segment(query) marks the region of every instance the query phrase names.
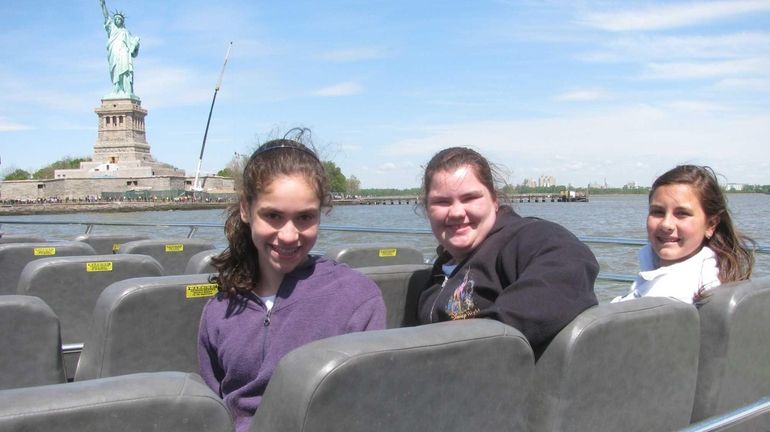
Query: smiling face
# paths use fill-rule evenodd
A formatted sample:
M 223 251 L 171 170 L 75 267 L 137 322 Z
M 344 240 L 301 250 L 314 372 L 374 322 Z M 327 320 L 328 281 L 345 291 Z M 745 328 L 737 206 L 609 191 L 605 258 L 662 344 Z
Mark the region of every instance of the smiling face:
M 708 218 L 703 209 L 698 196 L 693 188 L 686 184 L 671 184 L 658 187 L 651 196 L 647 221 L 648 238 L 653 250 L 660 259 L 660 264 L 664 266 L 683 261 L 699 252 L 703 245 L 705 240 L 713 235 L 718 220 Z
M 469 165 L 463 165 L 455 169 L 438 171 L 432 176 L 426 199 L 426 208 L 433 233 L 439 242 L 450 254 L 455 262 L 459 262 L 484 241 L 495 223 L 498 204 L 496 199 L 491 192 L 478 178 L 474 170 Z
M 260 295 L 272 295 L 278 287 L 284 275 L 292 271 L 304 262 L 316 241 L 320 222 L 320 200 L 315 190 L 305 177 L 299 174 L 278 177 L 268 184 L 251 204 L 242 201 L 240 208 L 241 220 L 250 225 L 251 237 L 257 251 L 261 276 L 257 292 Z

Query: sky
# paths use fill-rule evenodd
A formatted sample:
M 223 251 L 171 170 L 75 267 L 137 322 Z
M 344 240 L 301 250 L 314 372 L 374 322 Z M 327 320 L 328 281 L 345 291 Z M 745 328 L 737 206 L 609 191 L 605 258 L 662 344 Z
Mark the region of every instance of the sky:
M 580 186 L 596 183 L 619 187 L 631 182 L 645 187 L 666 170 L 680 163 L 706 164 L 716 169 L 724 183 L 770 184 L 770 0 L 681 1 L 381 0 L 338 1 L 184 0 L 107 0 L 108 9 L 125 11 L 127 29 L 141 39 L 138 57 L 134 59 L 135 90 L 148 114 L 144 122 L 153 158 L 195 174 L 208 115 L 229 42 L 234 43 L 213 111 L 202 164 L 202 173 L 217 173 L 238 154 L 250 154 L 257 145 L 296 127 L 308 127 L 323 159 L 335 161 L 345 175 L 358 177 L 363 188 L 408 188 L 420 185 L 422 169 L 435 152 L 450 146 L 472 147 L 491 160 L 511 185 L 544 175 L 554 176 L 557 184 Z M 96 107 L 111 90 L 102 13 L 98 0 L 0 0 L 0 174 L 16 168 L 34 171 L 64 157 L 91 157 L 97 134 Z

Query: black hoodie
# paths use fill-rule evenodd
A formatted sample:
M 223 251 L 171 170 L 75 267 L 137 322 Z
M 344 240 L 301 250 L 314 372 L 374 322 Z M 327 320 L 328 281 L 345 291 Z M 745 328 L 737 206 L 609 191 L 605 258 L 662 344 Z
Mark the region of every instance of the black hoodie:
M 445 278 L 442 268 L 452 257 L 439 247 L 439 256 L 435 263 L 427 286 L 420 295 L 418 309 L 418 321 L 423 324 L 457 319 L 476 318 L 488 318 L 498 320 L 521 331 L 529 341 L 537 358 L 556 334 L 583 311 L 598 303 L 593 288 L 599 267 L 591 250 L 565 228 L 555 223 L 536 218 L 523 218 L 507 206 L 500 206 L 495 223 L 487 238 L 456 267 L 449 278 Z

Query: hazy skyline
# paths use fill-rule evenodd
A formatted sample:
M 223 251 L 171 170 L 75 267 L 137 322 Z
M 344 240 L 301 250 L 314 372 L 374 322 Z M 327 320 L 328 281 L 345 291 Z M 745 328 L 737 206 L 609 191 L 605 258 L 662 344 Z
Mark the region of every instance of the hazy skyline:
M 135 63 L 135 92 L 149 113 L 146 119 L 147 139 L 154 157 L 194 174 L 213 92 L 229 41 L 234 45 L 211 121 L 202 171 L 215 174 L 237 153 L 249 153 L 257 143 L 298 125 L 311 128 L 316 145 L 348 175 L 356 175 L 363 188 L 418 186 L 422 167 L 438 149 L 457 145 L 473 147 L 506 169 L 510 183 L 552 174 L 559 184 L 584 185 L 594 183 L 649 185 L 655 177 L 678 163 L 709 164 L 729 182 L 770 185 L 770 0 L 631 2 L 583 1 L 437 1 L 341 2 L 185 1 L 107 0 L 108 9 L 125 11 L 127 28 L 142 41 Z M 96 108 L 110 89 L 102 14 L 97 0 L 36 1 L 0 4 L 0 171 L 18 167 L 32 172 L 65 156 L 91 156 L 97 133 Z

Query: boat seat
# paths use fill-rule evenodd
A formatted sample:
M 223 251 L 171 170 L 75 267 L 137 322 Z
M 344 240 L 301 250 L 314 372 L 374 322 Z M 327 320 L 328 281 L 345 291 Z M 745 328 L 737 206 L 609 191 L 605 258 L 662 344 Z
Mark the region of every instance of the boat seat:
M 144 254 L 154 257 L 163 267 L 165 275 L 175 275 L 184 274 L 186 266 L 191 257 L 200 251 L 215 249 L 214 243 L 206 240 L 187 238 L 180 239 L 160 239 L 140 240 L 123 243 L 117 254 Z
M 222 253 L 224 249 L 213 249 L 209 250 L 205 250 L 197 253 L 190 258 L 185 268 L 184 274 L 216 273 L 217 271 L 214 267 L 211 262 L 212 257 L 216 256 Z
M 430 274 L 431 266 L 426 264 L 406 264 L 402 265 L 363 267 L 355 269 L 374 281 L 381 290 L 387 313 L 386 320 L 387 328 L 393 328 L 417 325 L 417 305 L 420 293 L 425 287 Z
M 67 241 L 63 242 L 25 242 L 0 244 L 0 294 L 16 294 L 19 277 L 26 265 L 30 262 L 41 258 L 67 256 L 95 255 L 96 253 L 91 246 L 81 242 Z
M 161 276 L 163 271 L 161 265 L 152 257 L 145 255 L 124 254 L 110 255 L 74 256 L 39 259 L 29 263 L 24 269 L 18 282 L 18 294 L 37 296 L 44 300 L 60 318 L 63 344 L 78 344 L 83 342 L 87 333 L 96 301 L 104 288 L 117 281 L 134 277 L 151 276 Z M 79 351 L 71 354 L 65 353 L 65 372 L 69 380 L 74 376 L 76 361 Z
M 93 247 L 97 254 L 104 254 L 117 253 L 124 242 L 143 240 L 149 238 L 146 236 L 131 234 L 83 234 L 75 237 L 73 240 L 87 243 Z
M 206 301 L 217 292 L 217 286 L 208 282 L 209 274 L 196 274 L 126 279 L 112 284 L 101 293 L 94 308 L 92 324 L 85 338 L 84 345 L 75 375 L 75 381 L 141 372 L 150 372 L 172 370 L 197 373 L 197 336 L 201 312 Z
M 692 421 L 696 422 L 749 404 L 770 394 L 770 331 L 770 278 L 766 278 L 730 283 L 714 288 L 708 301 L 699 308 L 701 332 L 701 344 L 697 386 Z M 770 419 L 768 415 L 742 423 L 736 430 L 770 431 Z
M 699 320 L 696 307 L 667 298 L 642 298 L 632 301 L 594 306 L 580 314 L 554 338 L 537 361 L 529 412 L 529 431 L 652 431 L 675 430 L 689 425 L 696 384 L 699 343 Z
M 398 246 L 356 246 L 352 247 L 343 247 L 333 248 L 326 251 L 325 256 L 354 268 L 376 266 L 385 266 L 405 264 L 425 264 L 425 259 L 422 253 L 415 248 Z
M 45 242 L 46 240 L 42 237 L 30 234 L 16 234 L 0 233 L 0 244 L 10 243 L 14 243 Z
M 176 432 L 233 432 L 232 421 L 224 403 L 197 375 L 179 372 L 158 372 L 154 373 L 135 374 L 80 382 L 14 389 L 0 391 L 0 430 L 7 432 L 55 431 L 60 432 L 105 431 L 136 432 L 153 431 Z
M 250 427 L 252 432 L 283 431 L 325 431 L 368 432 L 437 430 L 445 432 L 462 431 L 507 431 L 524 430 L 526 405 L 534 363 L 532 351 L 524 336 L 516 329 L 493 320 L 476 319 L 432 324 L 423 326 L 346 334 L 312 342 L 290 352 L 279 363 L 267 387 Z
M 0 360 L 0 389 L 64 383 L 65 379 L 61 350 L 60 324 L 58 318 L 47 304 L 37 297 L 14 295 L 0 295 L 0 346 L 4 347 Z

